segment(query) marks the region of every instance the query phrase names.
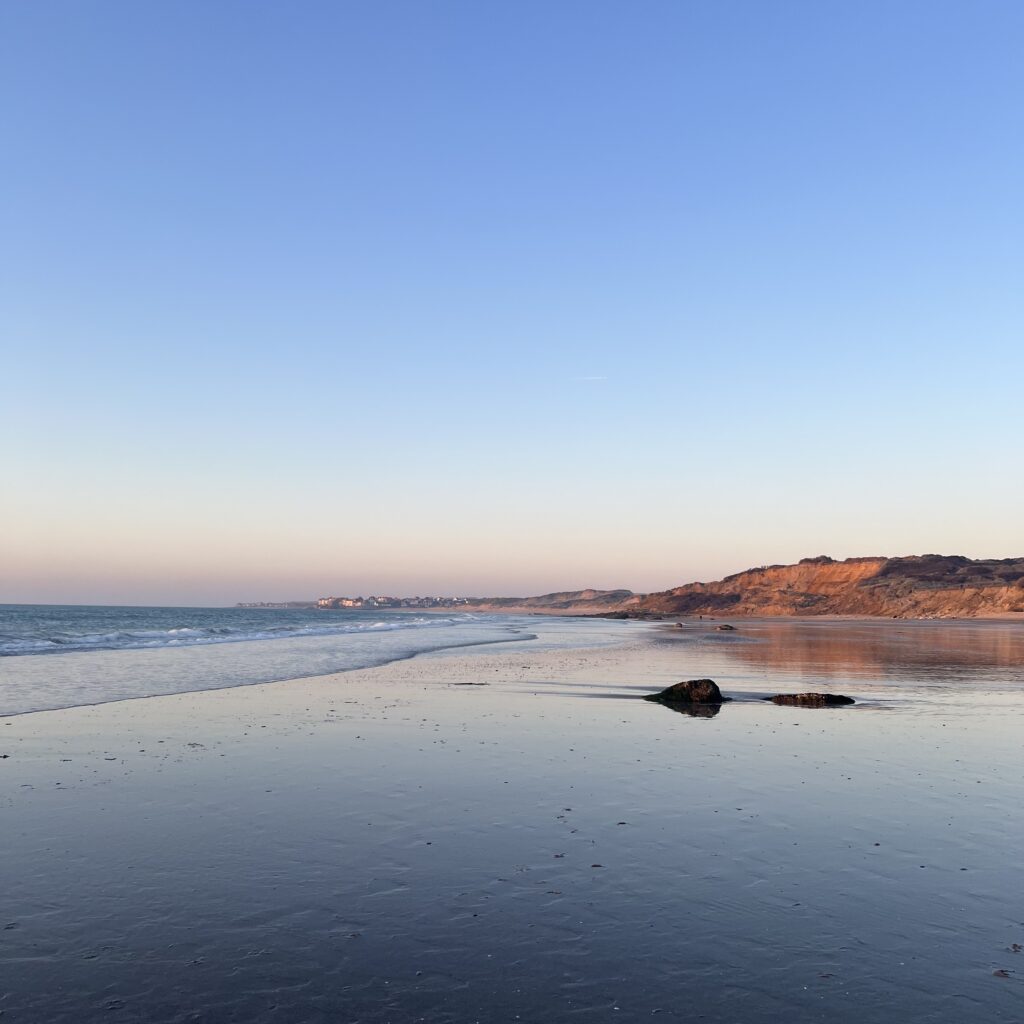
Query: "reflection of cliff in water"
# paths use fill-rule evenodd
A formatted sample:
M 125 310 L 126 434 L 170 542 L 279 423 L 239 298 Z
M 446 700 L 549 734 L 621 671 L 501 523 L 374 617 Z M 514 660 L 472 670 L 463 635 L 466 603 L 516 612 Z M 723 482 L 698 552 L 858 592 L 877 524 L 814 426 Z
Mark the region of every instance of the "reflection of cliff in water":
M 737 661 L 750 668 L 821 677 L 858 677 L 934 681 L 968 680 L 982 676 L 989 682 L 1002 680 L 1017 682 L 1024 680 L 1024 622 L 958 622 L 759 620 L 737 620 L 738 633 L 727 636 L 731 642 L 722 642 L 722 633 L 703 638 L 693 635 L 708 628 L 705 624 L 689 624 L 679 638 L 705 642 L 713 639 L 716 656 Z

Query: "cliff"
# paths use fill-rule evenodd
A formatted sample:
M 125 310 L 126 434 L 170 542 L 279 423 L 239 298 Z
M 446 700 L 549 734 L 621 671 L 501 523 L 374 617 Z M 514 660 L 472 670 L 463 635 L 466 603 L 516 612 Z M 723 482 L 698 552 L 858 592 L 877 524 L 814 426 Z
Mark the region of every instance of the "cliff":
M 904 617 L 908 618 L 1009 617 L 1024 615 L 1024 558 L 974 560 L 959 556 L 924 555 L 892 558 L 870 557 L 836 561 L 826 556 L 805 559 L 794 565 L 777 565 L 754 568 L 714 582 L 688 584 L 663 592 L 637 596 L 627 591 L 585 591 L 547 595 L 538 598 L 474 600 L 472 605 L 483 610 L 527 610 L 545 613 L 696 616 L 803 616 L 826 615 Z
M 769 566 L 748 570 L 717 582 L 691 584 L 660 593 L 646 595 L 637 605 L 637 610 L 664 614 L 805 615 L 836 615 L 906 617 L 977 617 L 1024 613 L 1024 559 L 973 560 L 960 556 L 925 555 L 894 558 L 876 557 L 836 561 L 824 556 L 785 566 Z
M 551 614 L 600 614 L 621 610 L 640 601 L 644 595 L 634 595 L 630 590 L 616 590 L 606 591 L 589 589 L 578 591 L 559 592 L 533 597 L 481 598 L 467 598 L 467 607 L 477 610 L 490 611 L 517 611 L 540 612 Z

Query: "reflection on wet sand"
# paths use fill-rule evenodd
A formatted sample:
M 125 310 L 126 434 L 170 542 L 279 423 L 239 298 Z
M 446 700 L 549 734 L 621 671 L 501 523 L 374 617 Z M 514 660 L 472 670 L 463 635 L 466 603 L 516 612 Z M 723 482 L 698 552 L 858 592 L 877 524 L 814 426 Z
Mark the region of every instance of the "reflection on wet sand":
M 671 711 L 695 718 L 711 719 L 717 716 L 721 712 L 722 704 L 699 704 L 657 701 L 659 705 Z
M 664 634 L 666 642 L 712 645 L 716 656 L 742 664 L 743 668 L 829 678 L 857 676 L 863 678 L 933 682 L 964 681 L 983 674 L 987 683 L 1019 683 L 1024 677 L 1024 623 L 977 621 L 927 621 L 765 620 L 743 621 L 735 634 L 712 633 L 710 624 L 694 623 Z

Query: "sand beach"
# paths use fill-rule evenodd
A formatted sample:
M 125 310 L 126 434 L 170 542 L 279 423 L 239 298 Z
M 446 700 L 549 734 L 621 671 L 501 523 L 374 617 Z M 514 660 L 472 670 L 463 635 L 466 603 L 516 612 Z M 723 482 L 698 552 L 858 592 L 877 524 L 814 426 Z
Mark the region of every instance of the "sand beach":
M 1022 825 L 1020 636 L 1003 624 L 773 623 L 766 620 L 724 635 L 701 623 L 678 629 L 624 622 L 619 642 L 599 648 L 555 649 L 519 644 L 426 654 L 380 667 L 288 682 L 126 701 L 0 718 L 3 907 L 0 917 L 1 1010 L 5 1021 L 641 1021 L 1019 1021 L 1024 1010 L 1024 908 L 1017 893 Z M 684 715 L 638 698 L 681 678 L 710 674 L 736 699 L 711 718 Z M 851 693 L 859 704 L 835 711 L 776 707 L 756 698 L 771 692 L 816 686 Z

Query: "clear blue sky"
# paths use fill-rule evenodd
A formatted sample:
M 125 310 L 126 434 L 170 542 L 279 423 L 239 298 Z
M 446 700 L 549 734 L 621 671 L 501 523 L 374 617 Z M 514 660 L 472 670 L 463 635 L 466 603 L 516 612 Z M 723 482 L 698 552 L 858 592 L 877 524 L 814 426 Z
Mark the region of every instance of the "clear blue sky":
M 0 601 L 189 603 L 377 592 L 519 593 L 588 586 L 653 589 L 807 555 L 938 553 L 1023 555 L 1024 5 L 1017 2 L 375 2 L 30 2 L 0 6 L 2 445 Z

